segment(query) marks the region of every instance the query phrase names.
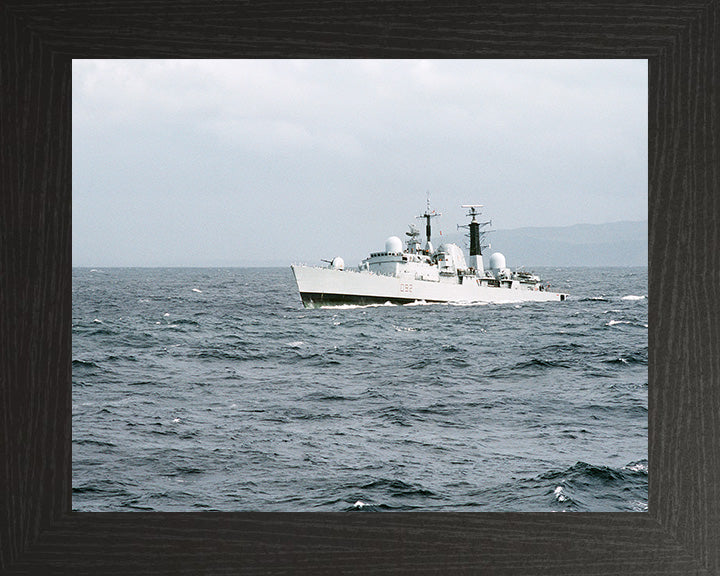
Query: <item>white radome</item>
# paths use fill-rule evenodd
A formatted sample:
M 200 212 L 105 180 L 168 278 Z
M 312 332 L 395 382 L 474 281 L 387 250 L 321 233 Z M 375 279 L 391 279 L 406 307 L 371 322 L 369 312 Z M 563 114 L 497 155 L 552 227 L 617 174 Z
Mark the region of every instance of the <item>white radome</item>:
M 392 253 L 402 253 L 403 248 L 402 240 L 396 236 L 392 236 L 386 239 L 385 246 L 385 252 Z
M 498 252 L 494 252 L 496 253 L 491 254 L 489 260 L 489 268 L 493 270 L 502 270 L 506 268 L 506 262 L 505 258 L 503 254 Z

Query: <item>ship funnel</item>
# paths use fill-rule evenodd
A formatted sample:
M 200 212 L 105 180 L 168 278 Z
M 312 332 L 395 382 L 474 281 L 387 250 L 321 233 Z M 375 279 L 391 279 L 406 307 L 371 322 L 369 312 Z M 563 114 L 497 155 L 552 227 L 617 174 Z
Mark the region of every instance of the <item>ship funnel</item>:
M 478 222 L 475 217 L 480 215 L 479 209 L 484 205 L 461 205 L 461 207 L 469 209 L 467 216 L 471 217 L 471 221 L 468 226 L 470 234 L 469 263 L 470 267 L 474 269 L 478 275 L 484 274 L 484 268 L 482 256 L 482 248 L 487 247 L 482 245 L 481 241 L 484 237 L 485 231 L 480 230 L 491 223 L 491 221 L 485 222 Z

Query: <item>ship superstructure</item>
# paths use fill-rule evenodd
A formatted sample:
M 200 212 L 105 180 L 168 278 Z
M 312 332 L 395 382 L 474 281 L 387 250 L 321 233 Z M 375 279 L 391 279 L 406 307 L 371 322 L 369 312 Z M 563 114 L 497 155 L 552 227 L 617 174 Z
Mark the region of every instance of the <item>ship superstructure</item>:
M 471 220 L 467 227 L 469 231 L 469 263 L 467 263 L 462 249 L 454 243 L 442 243 L 435 250 L 431 238 L 432 230 L 431 219 L 441 214 L 429 210 L 429 202 L 425 213 L 417 217 L 426 220 L 426 244 L 421 248 L 420 231 L 412 224 L 408 230 L 405 250 L 400 237 L 392 236 L 385 241 L 385 251 L 371 253 L 356 269 L 345 269 L 343 259 L 337 256 L 324 267 L 292 265 L 292 269 L 304 307 L 315 307 L 351 304 L 365 305 L 391 303 L 396 304 L 446 302 L 456 303 L 538 301 L 564 301 L 568 295 L 548 291 L 538 276 L 524 271 L 512 271 L 507 268 L 504 255 L 497 251 L 489 256 L 487 270 L 484 265 L 482 249 L 490 246 L 483 243 L 489 222 L 478 222 L 477 217 L 481 215 L 479 203 L 464 205 Z

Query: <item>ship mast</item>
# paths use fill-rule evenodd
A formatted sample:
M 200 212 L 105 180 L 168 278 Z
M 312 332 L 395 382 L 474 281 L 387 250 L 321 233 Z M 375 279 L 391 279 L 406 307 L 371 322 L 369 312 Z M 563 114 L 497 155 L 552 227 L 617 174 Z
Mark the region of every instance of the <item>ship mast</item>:
M 415 218 L 419 219 L 424 217 L 426 221 L 426 233 L 427 241 L 425 249 L 428 253 L 432 253 L 433 249 L 431 242 L 431 218 L 437 217 L 443 215 L 440 213 L 438 213 L 434 210 L 430 212 L 429 192 L 428 192 L 426 209 L 425 213 Z
M 470 256 L 470 260 L 469 264 L 471 268 L 475 269 L 478 274 L 484 274 L 484 267 L 482 257 L 482 248 L 490 247 L 487 245 L 482 245 L 480 240 L 484 240 L 486 231 L 481 231 L 481 227 L 491 225 L 492 221 L 482 222 L 478 222 L 475 217 L 481 215 L 478 209 L 483 207 L 483 205 L 461 205 L 461 207 L 470 209 L 466 216 L 473 218 L 468 226 L 470 233 L 470 247 L 469 252 Z

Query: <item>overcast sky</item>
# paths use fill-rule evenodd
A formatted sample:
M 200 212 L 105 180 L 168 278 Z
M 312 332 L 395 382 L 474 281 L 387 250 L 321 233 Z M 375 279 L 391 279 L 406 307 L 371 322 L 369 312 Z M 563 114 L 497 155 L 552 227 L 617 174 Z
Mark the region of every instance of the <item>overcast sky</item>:
M 387 236 L 403 234 L 425 207 L 428 191 L 432 208 L 443 214 L 435 228 L 452 232 L 466 220 L 459 204 L 479 202 L 496 229 L 647 220 L 647 60 L 499 60 L 242 60 L 236 61 L 74 60 L 73 69 L 73 266 L 181 266 L 312 263 L 341 254 L 350 266 L 371 251 L 382 250 Z

